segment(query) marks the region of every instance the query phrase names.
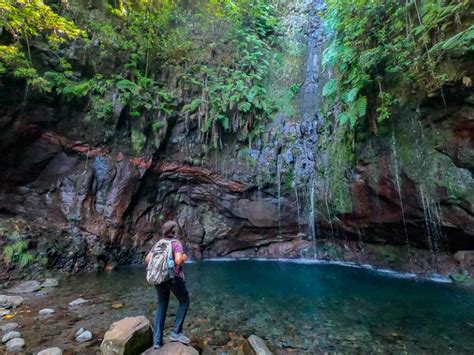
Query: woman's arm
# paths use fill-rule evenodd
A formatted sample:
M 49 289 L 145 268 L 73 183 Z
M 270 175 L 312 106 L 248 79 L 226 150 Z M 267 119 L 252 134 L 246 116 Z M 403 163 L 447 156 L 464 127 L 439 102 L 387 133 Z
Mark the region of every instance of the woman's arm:
M 188 256 L 184 253 L 180 253 L 176 252 L 174 256 L 174 258 L 175 264 L 179 266 L 180 265 L 184 264 L 188 258 Z
M 151 259 L 153 254 L 152 253 L 151 251 L 150 251 L 145 258 L 145 265 L 148 265 Z

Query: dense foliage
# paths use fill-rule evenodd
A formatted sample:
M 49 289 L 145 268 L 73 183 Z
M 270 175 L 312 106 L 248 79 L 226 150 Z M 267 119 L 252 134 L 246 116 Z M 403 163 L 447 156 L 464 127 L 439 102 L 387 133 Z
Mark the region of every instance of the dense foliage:
M 204 0 L 196 2 L 166 0 L 98 1 L 86 1 L 79 0 L 44 3 L 40 0 L 0 0 L 0 76 L 24 79 L 30 89 L 61 96 L 70 101 L 87 102 L 88 118 L 103 122 L 105 141 L 116 135 L 116 129 L 125 121 L 134 150 L 138 152 L 146 145 L 159 147 L 171 117 L 184 116 L 189 125 L 197 124 L 203 141 L 210 142 L 217 148 L 224 133 L 240 134 L 243 140 L 257 134 L 272 112 L 272 103 L 267 97 L 264 82 L 270 69 L 271 54 L 278 31 L 277 20 L 271 1 L 227 0 Z M 80 50 L 88 54 L 82 62 L 77 58 Z
M 333 69 L 332 79 L 324 86 L 323 93 L 328 104 L 327 110 L 336 115 L 338 122 L 352 129 L 360 129 L 368 126 L 372 132 L 377 133 L 377 122 L 383 121 L 389 117 L 393 106 L 408 101 L 410 96 L 418 98 L 427 95 L 438 95 L 444 100 L 443 87 L 447 84 L 462 80 L 466 86 L 471 85 L 471 78 L 465 75 L 463 63 L 469 55 L 474 54 L 474 27 L 473 23 L 474 3 L 469 0 L 428 0 L 424 1 L 408 0 L 404 1 L 394 0 L 382 1 L 360 0 L 329 0 L 325 17 L 328 30 L 332 37 L 332 41 L 324 53 L 323 64 Z

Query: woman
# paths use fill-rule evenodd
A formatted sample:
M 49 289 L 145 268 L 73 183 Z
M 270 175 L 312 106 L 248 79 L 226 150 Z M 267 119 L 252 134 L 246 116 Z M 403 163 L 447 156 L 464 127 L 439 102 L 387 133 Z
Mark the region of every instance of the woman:
M 173 330 L 169 340 L 180 342 L 184 344 L 190 344 L 190 339 L 185 336 L 182 329 L 190 301 L 184 278 L 183 265 L 189 257 L 183 252 L 183 247 L 180 241 L 176 240 L 177 229 L 178 227 L 177 223 L 173 221 L 167 221 L 162 228 L 162 237 L 172 240 L 172 251 L 175 264 L 174 269 L 174 277 L 155 286 L 157 292 L 158 302 L 158 306 L 155 318 L 154 349 L 160 348 L 163 344 L 163 332 L 169 300 L 170 290 L 179 301 L 179 305 Z M 152 251 L 145 257 L 145 263 L 148 264 L 152 257 Z

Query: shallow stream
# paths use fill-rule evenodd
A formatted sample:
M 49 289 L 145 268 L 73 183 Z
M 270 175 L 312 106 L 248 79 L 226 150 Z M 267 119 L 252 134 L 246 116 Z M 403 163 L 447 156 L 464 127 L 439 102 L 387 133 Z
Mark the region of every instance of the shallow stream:
M 349 353 L 386 352 L 405 353 L 474 353 L 474 291 L 460 288 L 452 284 L 390 276 L 374 271 L 335 265 L 308 264 L 271 261 L 206 261 L 187 264 L 185 270 L 191 297 L 191 307 L 187 318 L 186 331 L 196 345 L 222 351 L 235 337 L 255 334 L 266 340 L 270 347 L 280 353 L 320 353 L 330 351 Z M 59 288 L 50 290 L 47 296 L 31 296 L 14 320 L 21 325 L 28 351 L 39 350 L 49 346 L 58 346 L 79 353 L 95 353 L 103 335 L 112 322 L 127 316 L 145 315 L 151 319 L 155 305 L 155 291 L 145 283 L 143 268 L 128 267 L 108 272 L 75 276 L 62 280 Z M 79 346 L 74 340 L 73 333 L 81 326 L 94 333 L 95 341 Z M 89 299 L 91 303 L 71 311 L 67 303 L 78 297 Z M 37 316 L 38 310 L 46 307 L 55 309 L 56 313 L 47 319 Z M 173 299 L 170 314 L 177 308 Z

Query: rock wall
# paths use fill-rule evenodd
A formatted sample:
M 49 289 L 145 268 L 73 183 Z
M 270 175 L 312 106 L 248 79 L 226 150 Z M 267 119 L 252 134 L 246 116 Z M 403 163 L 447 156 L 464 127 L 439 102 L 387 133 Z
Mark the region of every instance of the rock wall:
M 364 243 L 408 247 L 408 258 L 396 256 L 406 264 L 415 248 L 425 249 L 433 260 L 446 251 L 450 253 L 463 249 L 474 249 L 474 90 L 455 86 L 445 92 L 446 107 L 439 96 L 417 104 L 408 104 L 393 117 L 391 125 L 381 129 L 378 136 L 359 137 L 354 144 L 355 152 L 351 159 L 343 159 L 327 148 L 335 142 L 334 131 L 320 116 L 316 99 L 324 76 L 319 65 L 324 38 L 317 12 L 322 5 L 319 1 L 308 2 L 309 10 L 291 23 L 298 28 L 298 41 L 309 43 L 306 64 L 299 69 L 304 80 L 295 101 L 299 111 L 291 117 L 281 112 L 268 126 L 262 137 L 249 145 L 229 136 L 222 151 L 207 152 L 205 145 L 198 140 L 197 127 L 185 125 L 183 117 L 173 117 L 166 126 L 160 151 L 148 151 L 139 157 L 131 155 L 121 144 L 100 146 L 100 137 L 87 138 L 92 127 L 84 120 L 84 105 L 71 104 L 54 97 L 30 97 L 24 102 L 24 86 L 15 82 L 1 82 L 0 135 L 0 214 L 2 219 L 21 218 L 29 223 L 32 244 L 56 266 L 73 271 L 91 267 L 103 267 L 107 264 L 140 262 L 165 220 L 172 218 L 179 222 L 185 244 L 193 257 L 283 257 L 320 256 L 360 261 L 364 253 Z M 338 241 L 345 256 L 330 250 Z M 329 246 L 320 245 L 318 241 L 329 241 Z M 337 154 L 346 151 L 341 145 Z

